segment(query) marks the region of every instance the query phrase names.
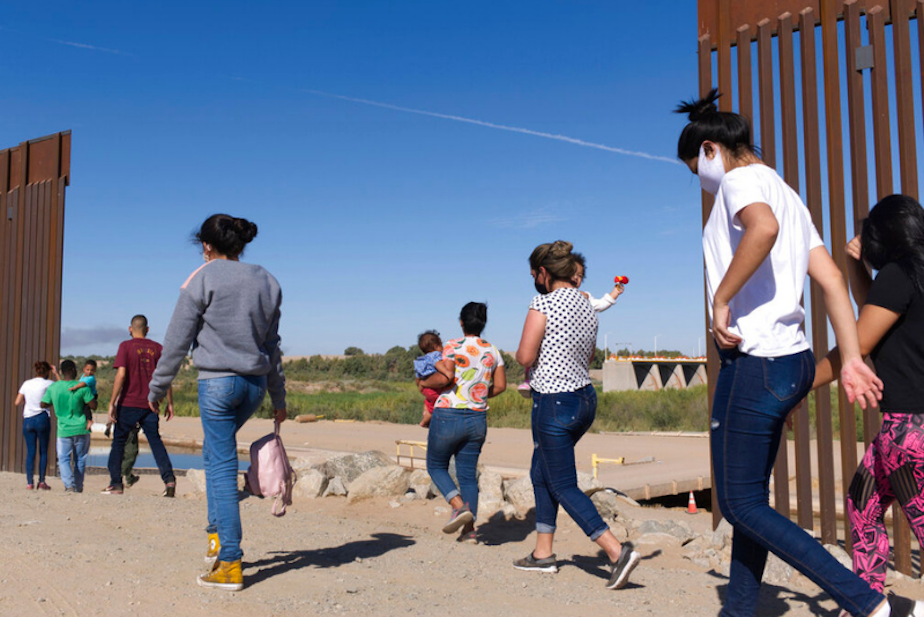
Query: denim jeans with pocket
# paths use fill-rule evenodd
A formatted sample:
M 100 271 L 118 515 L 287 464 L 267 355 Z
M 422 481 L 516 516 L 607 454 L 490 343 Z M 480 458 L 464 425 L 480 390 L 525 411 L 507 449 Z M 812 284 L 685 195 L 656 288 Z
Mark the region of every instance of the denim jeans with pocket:
M 459 495 L 472 512 L 477 517 L 479 494 L 477 476 L 477 464 L 487 433 L 486 412 L 467 409 L 438 408 L 434 409 L 429 428 L 427 444 L 427 472 L 448 503 L 454 496 Z M 450 460 L 455 455 L 458 489 L 448 470 Z
M 555 533 L 558 507 L 562 506 L 584 533 L 594 540 L 608 530 L 608 526 L 603 520 L 592 501 L 578 487 L 574 447 L 594 422 L 597 403 L 596 390 L 589 385 L 577 391 L 548 394 L 533 391 L 532 422 L 532 432 L 534 448 L 530 473 L 535 495 L 536 507 L 536 530 L 540 533 Z
M 757 606 L 760 584 L 769 550 L 821 587 L 844 609 L 855 616 L 869 615 L 885 598 L 855 574 L 843 566 L 814 539 L 793 522 L 769 506 L 769 480 L 776 457 L 786 417 L 809 392 L 814 378 L 815 361 L 811 351 L 773 358 L 750 356 L 734 349 L 720 351 L 721 366 L 716 386 L 711 421 L 711 449 L 717 499 L 722 513 L 734 528 L 729 585 L 720 617 L 754 616 Z
M 36 415 L 24 418 L 23 427 L 23 433 L 26 444 L 26 472 L 27 484 L 33 485 L 36 449 L 39 454 L 39 482 L 45 482 L 48 458 L 48 449 L 51 425 L 49 416 L 45 411 Z
M 91 438 L 89 434 L 82 435 L 56 438 L 57 455 L 60 477 L 66 489 L 71 489 L 77 492 L 83 491 L 86 463 L 89 451 Z
M 236 434 L 260 405 L 266 394 L 266 376 L 229 376 L 199 380 L 198 387 L 200 415 L 204 436 L 202 455 L 205 468 L 209 532 L 218 532 L 220 546 L 219 561 L 231 562 L 241 559 L 243 554 L 240 546 L 242 535 L 237 483 L 238 467 Z

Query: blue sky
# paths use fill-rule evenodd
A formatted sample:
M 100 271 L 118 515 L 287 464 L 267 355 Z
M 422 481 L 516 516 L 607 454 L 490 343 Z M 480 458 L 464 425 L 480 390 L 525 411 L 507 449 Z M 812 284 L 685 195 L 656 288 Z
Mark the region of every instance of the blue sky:
M 696 93 L 696 2 L 663 3 L 600 2 L 342 3 L 165 2 L 156 4 L 43 2 L 10 4 L 0 19 L 0 49 L 6 59 L 0 103 L 0 148 L 60 130 L 73 130 L 72 178 L 67 197 L 63 321 L 65 353 L 113 353 L 133 313 L 148 315 L 154 339 L 162 339 L 182 282 L 201 262 L 201 252 L 189 242 L 190 234 L 210 213 L 225 212 L 256 221 L 260 232 L 243 257 L 274 272 L 284 288 L 282 343 L 286 354 L 338 353 L 355 344 L 370 353 L 415 344 L 417 332 L 435 327 L 446 337 L 458 335 L 458 310 L 471 299 L 489 304 L 488 339 L 505 349 L 515 349 L 533 290 L 526 260 L 535 244 L 566 238 L 588 257 L 587 290 L 598 296 L 610 289 L 613 275 L 630 275 L 628 290 L 616 307 L 601 315 L 600 340 L 654 347 L 696 352 L 704 331 L 699 181 L 672 159 L 683 118 L 670 112 L 678 101 Z M 566 136 L 583 144 L 535 134 Z

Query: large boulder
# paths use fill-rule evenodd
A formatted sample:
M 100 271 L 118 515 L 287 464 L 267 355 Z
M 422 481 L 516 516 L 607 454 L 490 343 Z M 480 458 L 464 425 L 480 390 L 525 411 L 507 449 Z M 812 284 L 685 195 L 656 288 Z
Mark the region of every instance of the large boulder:
M 503 483 L 502 477 L 497 473 L 483 468 L 478 479 L 479 493 L 479 513 L 484 519 L 502 508 L 504 504 Z
M 322 494 L 322 497 L 337 496 L 347 496 L 347 490 L 342 480 L 339 476 L 335 476 L 329 479 L 328 485 Z
M 535 507 L 535 495 L 530 477 L 528 475 L 517 479 L 508 481 L 504 483 L 504 492 L 507 502 L 515 508 L 518 515 L 524 515 L 531 509 Z
M 349 487 L 351 483 L 363 474 L 371 469 L 395 465 L 385 453 L 378 451 L 369 451 L 362 453 L 350 454 L 334 457 L 315 467 L 329 478 L 337 476 L 341 478 L 345 486 Z
M 597 509 L 603 519 L 609 521 L 617 519 L 621 514 L 617 504 L 617 499 L 616 495 L 610 492 L 604 490 L 595 492 L 591 496 L 591 500 Z
M 591 496 L 596 493 L 605 489 L 605 486 L 596 478 L 594 478 L 592 474 L 584 472 L 577 472 L 577 480 L 578 488 L 588 496 Z
M 389 467 L 376 467 L 367 471 L 355 479 L 350 485 L 347 499 L 348 503 L 354 503 L 358 501 L 374 497 L 392 497 L 403 496 L 408 490 L 409 471 L 402 467 L 393 465 Z
M 636 533 L 641 536 L 648 534 L 661 534 L 670 536 L 679 541 L 680 544 L 685 544 L 694 538 L 695 534 L 689 526 L 685 522 L 672 520 L 649 520 L 645 521 L 636 529 Z
M 431 491 L 431 480 L 429 475 L 424 469 L 416 469 L 411 471 L 408 477 L 408 482 L 409 488 L 415 492 L 418 498 L 423 499 L 428 499 L 432 496 L 436 496 L 436 492 Z
M 206 485 L 205 470 L 192 468 L 187 471 L 185 478 L 191 484 L 191 492 L 198 493 L 206 493 Z
M 327 476 L 315 469 L 302 470 L 298 475 L 298 479 L 293 488 L 293 497 L 298 498 L 308 498 L 313 499 L 322 495 L 328 485 L 328 480 Z

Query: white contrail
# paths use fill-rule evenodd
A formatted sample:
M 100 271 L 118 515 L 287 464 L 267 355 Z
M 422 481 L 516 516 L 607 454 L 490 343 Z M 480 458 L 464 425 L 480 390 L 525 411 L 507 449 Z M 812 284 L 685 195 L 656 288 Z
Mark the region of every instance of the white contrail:
M 580 146 L 592 148 L 625 155 L 674 164 L 680 163 L 673 158 L 636 151 L 618 148 L 561 135 L 542 132 L 524 128 L 493 123 L 470 118 L 399 106 L 387 103 L 335 94 L 311 89 L 298 89 L 299 91 L 326 97 L 398 111 L 477 125 L 489 128 L 530 135 L 569 143 Z
M 132 54 L 115 49 L 111 49 L 87 44 L 55 39 L 46 39 L 52 42 L 73 47 L 118 55 L 127 55 L 131 56 Z

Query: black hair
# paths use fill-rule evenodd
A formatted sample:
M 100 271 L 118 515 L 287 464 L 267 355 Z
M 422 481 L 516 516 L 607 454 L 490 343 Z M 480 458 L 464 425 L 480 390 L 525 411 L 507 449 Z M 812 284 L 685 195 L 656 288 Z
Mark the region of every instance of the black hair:
M 88 365 L 93 367 L 96 368 L 98 367 L 97 361 L 94 359 L 87 359 L 84 364 L 84 367 Z
M 133 316 L 130 322 L 131 328 L 137 331 L 141 331 L 148 328 L 148 321 L 145 315 L 141 314 L 138 314 Z
M 885 197 L 876 204 L 863 224 L 861 236 L 862 256 L 874 269 L 880 270 L 890 263 L 896 263 L 911 280 L 919 293 L 924 293 L 924 210 L 916 200 L 906 195 L 895 194 Z
M 462 309 L 460 313 L 460 319 L 462 323 L 463 333 L 467 335 L 480 336 L 487 322 L 487 306 L 485 303 L 473 302 L 468 302 Z
M 715 101 L 721 96 L 716 89 L 712 89 L 704 98 L 682 103 L 675 109 L 675 113 L 688 114 L 689 122 L 684 128 L 678 141 L 677 155 L 683 162 L 698 158 L 701 145 L 705 140 L 720 144 L 736 155 L 748 152 L 756 155 L 757 150 L 752 141 L 750 122 L 738 113 L 718 111 Z
M 418 335 L 418 346 L 423 353 L 428 353 L 442 349 L 442 343 L 439 332 L 435 330 L 428 330 Z
M 65 360 L 61 362 L 60 369 L 61 376 L 66 379 L 70 378 L 71 379 L 76 378 L 77 374 L 77 370 L 76 365 L 73 360 Z
M 257 225 L 243 218 L 236 218 L 226 214 L 215 214 L 206 219 L 203 223 L 199 231 L 194 233 L 193 237 L 195 243 L 204 243 L 209 245 L 220 254 L 229 257 L 236 257 L 243 253 L 245 246 L 255 238 L 258 230 Z

